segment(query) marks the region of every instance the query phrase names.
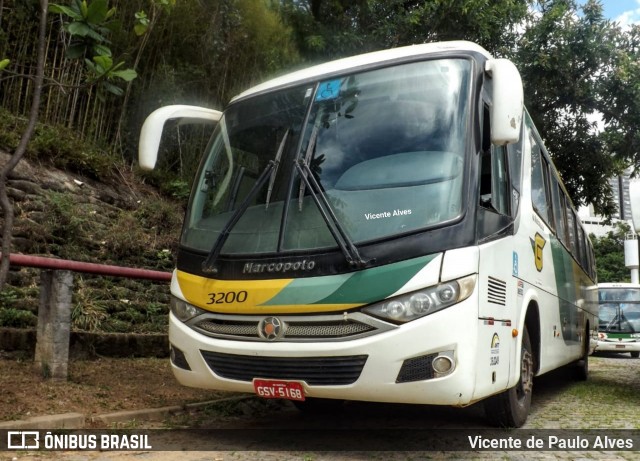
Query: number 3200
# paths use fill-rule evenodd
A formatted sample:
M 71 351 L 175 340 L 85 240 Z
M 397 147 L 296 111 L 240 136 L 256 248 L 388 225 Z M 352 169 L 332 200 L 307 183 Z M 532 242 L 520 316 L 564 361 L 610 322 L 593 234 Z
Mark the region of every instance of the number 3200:
M 246 291 L 239 291 L 237 292 L 232 291 L 228 292 L 220 292 L 208 293 L 209 300 L 206 304 L 225 304 L 232 303 L 236 302 L 241 303 L 246 301 L 248 295 Z

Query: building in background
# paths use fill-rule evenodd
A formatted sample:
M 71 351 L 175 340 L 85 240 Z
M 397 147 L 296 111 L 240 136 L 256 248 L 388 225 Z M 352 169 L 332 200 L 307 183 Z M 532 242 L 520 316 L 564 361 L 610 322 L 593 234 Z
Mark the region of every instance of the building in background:
M 629 221 L 632 219 L 631 210 L 631 202 L 629 192 L 630 170 L 627 170 L 624 175 L 610 181 L 613 189 L 614 198 L 618 206 L 618 213 L 617 218 L 623 221 Z
M 605 219 L 595 214 L 592 205 L 580 208 L 578 212 L 587 232 L 598 237 L 606 236 L 607 233 L 615 230 L 615 224 L 620 221 L 627 222 L 633 228 L 631 220 L 631 202 L 629 192 L 629 186 L 631 169 L 625 171 L 624 175 L 614 178 L 609 181 L 613 191 L 614 200 L 617 205 L 617 211 L 613 216 L 610 224 L 605 224 Z

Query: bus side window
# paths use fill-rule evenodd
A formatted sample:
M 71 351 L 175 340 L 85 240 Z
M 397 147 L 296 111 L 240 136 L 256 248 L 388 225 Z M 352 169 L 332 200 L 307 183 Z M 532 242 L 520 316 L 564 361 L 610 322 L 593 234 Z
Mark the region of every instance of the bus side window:
M 560 188 L 558 180 L 554 174 L 551 180 L 551 188 L 554 219 L 556 226 L 556 235 L 560 241 L 566 245 L 568 245 L 566 230 L 565 201 L 563 193 Z
M 587 240 L 586 235 L 580 223 L 579 218 L 576 213 L 575 217 L 577 226 L 579 244 L 580 248 L 579 252 L 578 259 L 583 268 L 587 270 L 589 266 L 587 252 L 588 254 L 587 245 Z
M 515 145 L 508 146 L 508 157 L 509 175 L 511 179 L 511 208 L 512 216 L 515 217 L 518 211 L 522 186 L 522 162 L 523 158 L 522 154 L 523 150 L 523 134 L 520 139 Z
M 531 174 L 531 185 L 532 202 L 535 209 L 545 222 L 552 227 L 553 222 L 550 212 L 550 201 L 548 195 L 548 165 L 542 154 L 540 146 L 532 132 L 530 132 L 531 152 L 531 161 L 532 165 Z
M 566 214 L 567 218 L 568 241 L 569 245 L 568 246 L 571 253 L 576 257 L 578 253 L 577 237 L 576 233 L 575 218 L 569 202 L 570 201 L 566 200 L 565 205 Z
M 480 170 L 480 194 L 481 206 L 492 209 L 497 212 L 504 215 L 509 215 L 510 207 L 510 187 L 508 171 L 507 154 L 507 150 L 506 146 L 496 146 L 491 144 L 490 139 L 490 129 L 489 108 L 485 103 L 483 118 L 483 139 Z
M 589 266 L 589 274 L 594 281 L 597 277 L 595 258 L 595 256 L 591 240 L 588 239 L 588 244 Z

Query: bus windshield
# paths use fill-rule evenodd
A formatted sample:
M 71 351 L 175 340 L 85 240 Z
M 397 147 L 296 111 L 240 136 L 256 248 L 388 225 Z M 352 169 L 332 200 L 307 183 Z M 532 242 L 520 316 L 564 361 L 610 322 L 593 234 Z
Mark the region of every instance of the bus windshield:
M 252 254 L 336 248 L 338 243 L 332 224 L 341 227 L 348 241 L 358 244 L 417 231 L 456 220 L 462 213 L 464 159 L 469 114 L 471 61 L 466 59 L 441 59 L 405 64 L 322 80 L 251 97 L 234 103 L 226 110 L 212 137 L 195 182 L 181 243 L 186 247 L 209 253 L 218 240 L 220 254 Z
M 640 289 L 636 288 L 599 288 L 599 331 L 611 333 L 640 333 Z

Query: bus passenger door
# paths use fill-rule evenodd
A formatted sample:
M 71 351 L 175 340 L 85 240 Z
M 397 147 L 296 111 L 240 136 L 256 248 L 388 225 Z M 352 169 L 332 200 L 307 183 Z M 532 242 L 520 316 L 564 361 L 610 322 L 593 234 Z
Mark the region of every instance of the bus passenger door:
M 514 175 L 513 170 L 521 170 L 521 160 L 519 147 L 496 146 L 490 143 L 490 126 L 488 105 L 484 105 L 483 142 L 479 160 L 479 173 L 478 234 L 480 255 L 479 262 L 478 336 L 477 353 L 478 363 L 476 379 L 476 395 L 481 397 L 505 390 L 509 384 L 510 366 L 514 342 L 511 331 L 516 321 L 516 293 L 517 289 L 512 267 L 516 220 L 519 209 L 519 186 L 515 187 L 519 181 L 519 175 Z

